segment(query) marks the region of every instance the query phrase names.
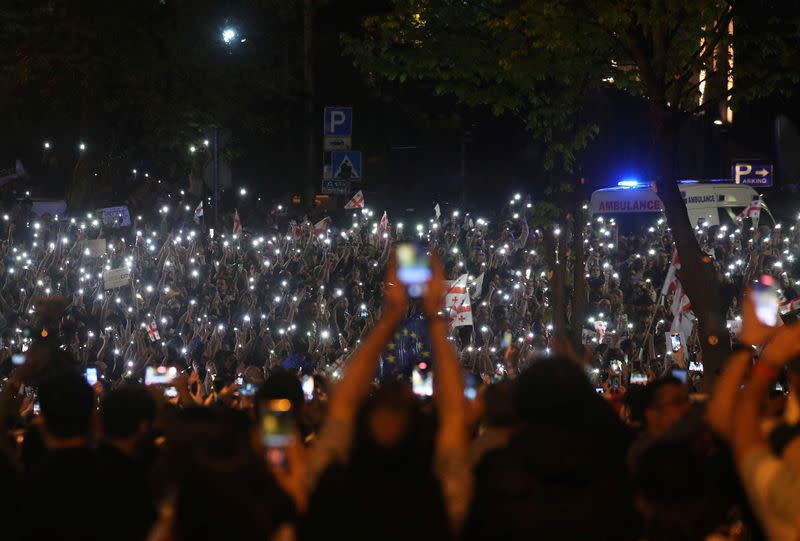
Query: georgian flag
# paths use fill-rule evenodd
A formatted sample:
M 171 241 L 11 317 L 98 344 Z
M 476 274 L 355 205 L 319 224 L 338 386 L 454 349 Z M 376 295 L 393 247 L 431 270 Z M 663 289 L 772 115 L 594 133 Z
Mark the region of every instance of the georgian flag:
M 331 217 L 326 217 L 321 220 L 313 225 L 313 232 L 314 236 L 319 236 L 317 235 L 325 234 L 330 225 L 331 221 Z
M 673 317 L 671 328 L 672 332 L 681 332 L 686 336 L 690 336 L 694 325 L 694 319 L 690 300 L 683 290 L 679 282 L 675 291 L 671 310 Z
M 147 333 L 151 342 L 155 342 L 160 340 L 160 335 L 158 331 L 157 325 L 155 321 L 152 321 L 147 327 Z
M 194 212 L 194 222 L 197 224 L 201 223 L 200 222 L 200 218 L 202 218 L 204 214 L 203 209 L 203 201 L 201 200 Z
M 363 209 L 365 201 L 365 199 L 362 191 L 360 189 L 349 201 L 344 208 L 347 209 Z
M 241 233 L 242 227 L 240 218 L 238 212 L 238 208 L 235 212 L 233 222 L 233 234 L 237 234 Z
M 738 220 L 742 220 L 745 218 L 750 217 L 754 222 L 758 221 L 760 217 L 761 205 L 761 199 L 759 198 L 753 200 L 737 217 Z
M 385 232 L 389 232 L 390 228 L 390 224 L 387 213 L 385 210 L 379 224 L 380 228 L 381 231 Z
M 467 286 L 468 274 L 463 274 L 458 279 L 451 281 L 446 281 L 445 312 L 449 321 L 450 329 L 461 326 L 469 326 L 473 325 L 472 313 Z
M 674 249 L 671 263 L 662 288 L 661 293 L 662 297 L 671 291 L 674 291 L 681 285 L 677 277 L 676 272 L 681 266 L 680 260 L 678 254 L 677 249 Z

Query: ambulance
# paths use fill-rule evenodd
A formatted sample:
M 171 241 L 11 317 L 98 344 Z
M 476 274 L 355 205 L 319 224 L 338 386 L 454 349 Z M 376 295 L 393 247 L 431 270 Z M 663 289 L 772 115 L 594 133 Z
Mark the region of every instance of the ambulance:
M 695 180 L 682 180 L 678 182 L 681 195 L 686 205 L 691 225 L 704 224 L 719 225 L 721 221 L 735 221 L 737 215 L 755 199 L 759 197 L 759 193 L 751 186 L 719 181 L 700 182 Z M 621 181 L 617 187 L 599 189 L 591 195 L 591 214 L 630 214 L 659 213 L 663 212 L 663 203 L 650 185 L 632 181 Z M 762 199 L 762 210 L 772 219 L 771 213 Z

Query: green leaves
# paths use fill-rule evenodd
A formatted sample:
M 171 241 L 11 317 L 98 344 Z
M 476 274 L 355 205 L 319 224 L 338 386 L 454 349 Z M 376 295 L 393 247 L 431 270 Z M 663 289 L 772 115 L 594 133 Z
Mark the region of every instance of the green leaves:
M 797 17 L 763 17 L 780 9 L 778 0 L 752 0 L 734 3 L 723 0 L 486 0 L 480 3 L 451 0 L 394 0 L 391 12 L 365 20 L 363 37 L 342 36 L 346 51 L 364 71 L 401 82 L 411 79 L 431 82 L 437 94 L 450 94 L 466 105 L 488 107 L 495 115 L 518 114 L 534 137 L 546 144 L 545 166 L 572 172 L 577 154 L 598 132 L 581 118 L 587 97 L 609 85 L 648 99 L 654 111 L 676 109 L 691 114 L 715 108 L 730 95 L 735 99 L 750 99 L 774 92 L 789 91 L 798 80 L 800 68 L 793 46 L 800 34 Z M 730 90 L 728 82 L 731 71 L 727 46 L 736 46 L 735 87 Z M 730 33 L 731 21 L 735 21 L 736 32 Z

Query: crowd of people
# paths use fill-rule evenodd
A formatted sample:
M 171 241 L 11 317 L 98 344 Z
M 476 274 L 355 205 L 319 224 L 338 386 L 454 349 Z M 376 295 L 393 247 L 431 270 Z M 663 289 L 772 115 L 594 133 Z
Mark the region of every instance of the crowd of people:
M 517 194 L 499 211 L 439 209 L 418 224 L 393 223 L 369 210 L 291 212 L 290 205 L 259 202 L 225 214 L 215 229 L 207 223 L 202 203 L 178 188 L 152 183 L 126 200 L 125 214 L 36 215 L 25 198 L 6 207 L 0 268 L 1 398 L 0 505 L 5 539 L 154 539 L 315 539 L 332 535 L 402 539 L 796 539 L 800 523 L 793 469 L 800 408 L 795 393 L 800 382 L 800 326 L 763 326 L 745 292 L 752 276 L 773 275 L 785 300 L 796 298 L 793 274 L 800 230 L 773 224 L 697 225 L 698 242 L 720 271 L 734 350 L 712 393 L 704 387 L 694 319 L 675 286 L 672 240 L 665 219 L 622 227 L 612 218 L 587 216 L 581 231 L 586 261 L 567 261 L 563 298 L 573 304 L 575 275 L 586 279 L 585 320 L 570 323 L 583 329 L 582 343 L 567 344 L 554 318 L 554 258 L 567 257 L 552 224 L 536 224 L 533 203 Z M 412 299 L 397 277 L 396 243 L 408 240 L 421 243 L 431 255 L 432 277 L 422 295 Z M 451 295 L 460 295 L 459 306 L 445 306 Z

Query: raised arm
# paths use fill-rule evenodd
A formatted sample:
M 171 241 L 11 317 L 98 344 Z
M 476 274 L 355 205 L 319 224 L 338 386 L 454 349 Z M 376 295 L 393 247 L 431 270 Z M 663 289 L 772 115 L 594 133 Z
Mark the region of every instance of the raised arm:
M 707 421 L 718 435 L 728 440 L 732 437 L 734 426 L 734 414 L 739 396 L 741 385 L 747 376 L 752 365 L 753 355 L 753 350 L 750 346 L 763 344 L 773 333 L 775 329 L 763 325 L 757 318 L 751 297 L 748 291 L 743 300 L 742 309 L 742 330 L 739 336 L 739 341 L 745 346 L 734 350 L 729 358 L 726 366 L 719 378 L 708 403 L 706 414 Z
M 763 404 L 770 387 L 775 383 L 780 368 L 787 362 L 800 355 L 800 324 L 796 323 L 778 328 L 764 349 L 757 365 L 753 368 L 751 376 L 739 400 L 732 442 L 735 457 L 740 466 L 750 452 L 769 448 L 761 425 L 761 416 Z
M 377 361 L 382 351 L 391 338 L 397 326 L 405 316 L 407 311 L 407 297 L 405 288 L 396 278 L 396 257 L 392 255 L 386 272 L 384 297 L 385 303 L 381 318 L 372 331 L 361 343 L 352 355 L 345 374 L 332 395 L 329 406 L 329 417 L 333 420 L 352 424 L 358 408 L 369 392 L 369 386 L 374 376 Z
M 439 419 L 439 430 L 437 436 L 437 447 L 439 451 L 462 450 L 466 448 L 467 438 L 465 420 L 466 416 L 463 392 L 463 376 L 454 348 L 448 339 L 448 325 L 439 315 L 443 307 L 444 287 L 444 272 L 438 255 L 433 254 L 432 259 L 433 275 L 424 299 L 424 308 L 429 326 L 433 357 L 435 361 L 435 402 Z
M 458 535 L 468 512 L 471 500 L 473 482 L 468 461 L 468 440 L 462 371 L 453 346 L 448 339 L 448 324 L 438 315 L 443 306 L 444 286 L 444 273 L 438 255 L 433 254 L 431 259 L 433 274 L 423 302 L 425 314 L 428 319 L 432 351 L 435 362 L 434 397 L 439 423 L 436 439 L 436 449 L 434 465 L 434 472 L 440 483 L 452 531 Z

